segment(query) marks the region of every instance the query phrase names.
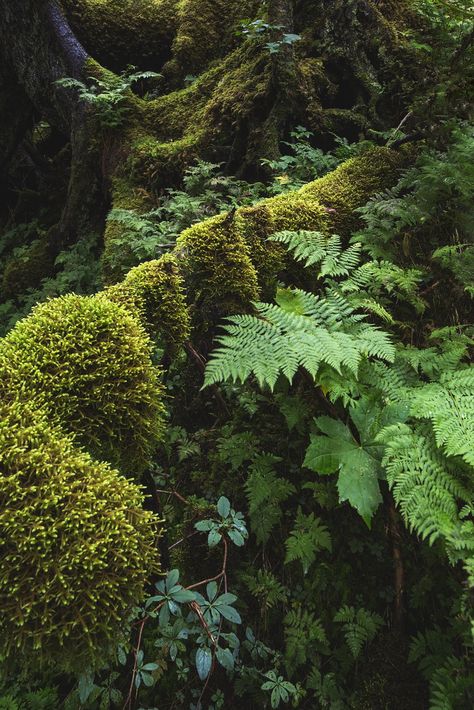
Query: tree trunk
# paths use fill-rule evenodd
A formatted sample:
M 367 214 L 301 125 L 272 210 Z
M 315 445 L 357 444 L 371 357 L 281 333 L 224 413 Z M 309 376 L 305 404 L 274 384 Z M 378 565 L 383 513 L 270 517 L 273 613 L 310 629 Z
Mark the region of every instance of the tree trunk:
M 71 161 L 68 194 L 59 224 L 52 234 L 54 250 L 58 251 L 62 246 L 97 228 L 98 224 L 96 207 L 101 201 L 99 161 L 100 153 L 93 123 L 88 119 L 86 107 L 69 91 L 54 85 L 57 80 L 71 76 L 78 79 L 84 79 L 88 55 L 72 32 L 58 3 L 54 0 L 5 0 L 0 5 L 0 35 L 15 39 L 2 43 L 0 50 L 4 71 L 16 84 L 18 94 L 25 98 L 14 118 L 16 125 L 8 144 L 2 150 L 10 159 L 31 125 L 32 117 L 46 121 L 60 130 L 71 143 Z

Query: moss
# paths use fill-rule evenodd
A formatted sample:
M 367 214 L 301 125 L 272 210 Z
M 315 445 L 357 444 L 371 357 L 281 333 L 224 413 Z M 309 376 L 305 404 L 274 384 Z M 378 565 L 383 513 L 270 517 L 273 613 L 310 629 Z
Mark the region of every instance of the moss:
M 335 170 L 321 178 L 301 188 L 300 193 L 303 198 L 317 199 L 330 213 L 331 231 L 345 237 L 359 226 L 359 220 L 354 211 L 357 207 L 364 205 L 371 195 L 384 189 L 394 183 L 399 175 L 400 171 L 406 164 L 406 156 L 402 153 L 385 148 L 374 148 L 359 156 L 346 161 Z
M 59 670 L 78 670 L 100 663 L 113 651 L 131 608 L 143 599 L 144 585 L 150 573 L 159 569 L 156 545 L 158 519 L 142 509 L 143 495 L 136 485 L 122 477 L 107 464 L 95 462 L 56 427 L 52 425 L 49 413 L 22 401 L 0 405 L 0 555 L 2 562 L 0 573 L 0 653 L 21 658 L 23 667 L 51 662 Z
M 108 288 L 102 295 L 114 302 L 121 304 L 133 312 L 137 313 L 148 333 L 160 335 L 167 346 L 173 349 L 184 342 L 189 336 L 189 317 L 183 289 L 183 280 L 179 271 L 177 261 L 173 255 L 167 254 L 156 260 L 147 262 L 130 270 L 124 280 L 120 283 Z
M 258 295 L 258 284 L 256 271 L 250 259 L 249 247 L 242 235 L 238 225 L 234 222 L 232 214 L 224 215 L 213 217 L 183 231 L 177 241 L 176 250 L 183 271 L 188 299 L 206 320 L 212 312 L 214 317 L 227 313 L 237 312 L 248 307 L 249 302 L 256 299 Z
M 265 100 L 271 78 L 269 60 L 247 42 L 204 72 L 188 87 L 163 95 L 153 101 L 139 103 L 135 124 L 128 133 L 127 140 L 130 146 L 129 169 L 133 176 L 156 189 L 179 181 L 185 167 L 196 157 L 207 158 L 218 157 L 234 140 L 236 131 L 255 109 L 256 104 Z
M 39 239 L 36 239 L 28 245 L 23 247 L 20 254 L 15 253 L 7 260 L 3 271 L 0 288 L 2 295 L 5 299 L 12 298 L 29 290 L 38 288 L 44 278 L 53 271 L 54 261 L 49 241 L 45 236 Z
M 123 472 L 139 474 L 146 465 L 151 452 L 163 429 L 162 387 L 158 379 L 158 373 L 150 361 L 150 344 L 145 331 L 126 309 L 103 298 L 69 295 L 49 301 L 34 308 L 30 316 L 20 321 L 3 341 L 0 363 L 0 397 L 35 403 L 38 407 L 46 407 L 51 417 L 65 432 L 70 433 L 94 455 L 118 466 Z
M 62 3 L 74 30 L 86 48 L 100 62 L 118 71 L 131 64 L 147 69 L 160 67 L 170 57 L 172 42 L 177 30 L 178 16 L 178 0 L 63 0 Z
M 237 42 L 235 32 L 242 18 L 255 16 L 259 8 L 259 0 L 180 0 L 178 7 L 178 29 L 172 48 L 173 62 L 164 69 L 165 73 L 177 73 L 182 76 L 186 74 L 194 74 L 201 71 L 213 60 L 222 56 L 224 52 L 229 52 Z
M 137 259 L 126 243 L 126 229 L 122 223 L 116 220 L 108 219 L 106 223 L 104 237 L 104 248 L 101 259 L 102 275 L 105 283 L 112 283 L 121 279 L 131 267 L 137 264 Z M 112 209 L 118 209 L 135 211 L 139 214 L 150 210 L 153 204 L 151 196 L 142 188 L 135 184 L 131 178 L 123 176 L 117 173 L 112 180 L 111 194 L 112 198 Z
M 306 229 L 338 234 L 348 237 L 359 224 L 355 209 L 365 204 L 372 194 L 395 183 L 399 172 L 406 162 L 406 156 L 384 148 L 375 148 L 360 156 L 348 160 L 331 173 L 297 190 L 267 199 L 252 207 L 240 207 L 234 215 L 219 215 L 192 226 L 181 234 L 177 242 L 176 253 L 183 270 L 188 298 L 198 311 L 204 309 L 206 318 L 248 309 L 250 302 L 261 296 L 262 289 L 268 295 L 280 273 L 286 269 L 288 258 L 281 246 L 267 240 L 268 236 L 279 231 Z

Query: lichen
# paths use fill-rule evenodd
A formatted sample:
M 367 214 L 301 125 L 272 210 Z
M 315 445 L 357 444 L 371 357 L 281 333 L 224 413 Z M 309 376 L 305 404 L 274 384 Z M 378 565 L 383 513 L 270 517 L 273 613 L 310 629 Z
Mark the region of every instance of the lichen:
M 56 669 L 81 671 L 102 662 L 121 639 L 120 635 L 132 607 L 143 598 L 144 585 L 151 572 L 159 570 L 156 543 L 159 519 L 142 508 L 143 496 L 139 488 L 105 463 L 94 461 L 53 423 L 48 409 L 40 409 L 34 399 L 30 403 L 19 401 L 0 404 L 0 555 L 2 562 L 0 573 L 0 653 L 20 657 L 23 667 L 54 663 Z
M 28 317 L 20 321 L 3 340 L 0 361 L 0 399 L 31 402 L 48 410 L 51 418 L 65 433 L 71 433 L 91 454 L 116 466 L 123 472 L 139 475 L 147 463 L 152 450 L 161 436 L 163 428 L 162 388 L 157 369 L 151 364 L 149 339 L 142 327 L 125 308 L 106 299 L 68 295 L 36 306 Z

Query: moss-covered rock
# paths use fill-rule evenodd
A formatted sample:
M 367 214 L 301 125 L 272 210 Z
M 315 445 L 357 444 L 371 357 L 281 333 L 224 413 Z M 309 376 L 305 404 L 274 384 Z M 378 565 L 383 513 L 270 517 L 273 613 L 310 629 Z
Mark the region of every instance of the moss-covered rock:
M 57 669 L 80 671 L 103 660 L 119 640 L 130 609 L 143 597 L 144 584 L 151 572 L 159 570 L 156 544 L 158 519 L 142 509 L 143 496 L 139 488 L 105 464 L 94 461 L 53 423 L 48 409 L 41 409 L 33 399 L 30 404 L 20 401 L 0 405 L 0 597 L 0 653 L 21 658 L 22 664 L 55 663 Z
M 138 322 L 125 308 L 106 299 L 68 295 L 37 306 L 28 317 L 20 321 L 3 341 L 0 359 L 0 399 L 31 403 L 47 409 L 51 418 L 65 433 L 72 433 L 92 454 L 117 466 L 124 472 L 140 474 L 147 463 L 150 454 L 161 434 L 163 425 L 162 387 L 158 378 L 158 372 L 151 362 L 148 336 Z

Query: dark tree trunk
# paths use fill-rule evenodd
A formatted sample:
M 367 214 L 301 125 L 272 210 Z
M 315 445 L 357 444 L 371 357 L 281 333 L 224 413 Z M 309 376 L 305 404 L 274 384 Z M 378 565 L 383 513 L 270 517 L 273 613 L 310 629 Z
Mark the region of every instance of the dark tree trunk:
M 60 130 L 71 143 L 71 162 L 68 195 L 59 224 L 52 234 L 54 251 L 98 227 L 97 206 L 101 200 L 98 142 L 93 123 L 87 115 L 87 108 L 78 101 L 74 93 L 59 87 L 54 82 L 69 76 L 84 80 L 88 55 L 73 33 L 58 3 L 53 0 L 3 0 L 0 4 L 0 36 L 9 40 L 1 42 L 0 51 L 3 71 L 16 86 L 16 92 L 24 100 L 11 108 L 12 129 L 11 136 L 2 148 L 2 154 L 7 158 L 11 158 L 32 123 L 32 118 L 45 120 Z

